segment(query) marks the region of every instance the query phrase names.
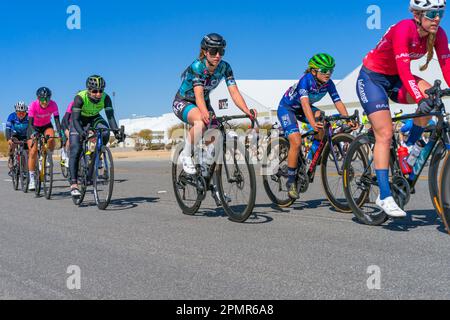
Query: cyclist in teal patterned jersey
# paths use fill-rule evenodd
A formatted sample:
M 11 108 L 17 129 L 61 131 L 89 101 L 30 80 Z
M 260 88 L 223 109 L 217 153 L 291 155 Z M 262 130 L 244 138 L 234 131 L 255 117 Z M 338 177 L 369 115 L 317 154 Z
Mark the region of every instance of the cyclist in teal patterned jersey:
M 206 127 L 210 120 L 209 112 L 214 112 L 211 106 L 209 96 L 210 92 L 216 88 L 222 80 L 225 80 L 229 91 L 235 105 L 251 118 L 256 117 L 256 111 L 252 114 L 237 87 L 235 79 L 230 65 L 221 59 L 225 53 L 226 41 L 218 34 L 213 33 L 204 37 L 201 44 L 201 50 L 200 57 L 183 72 L 182 79 L 182 84 L 176 95 L 173 105 L 173 111 L 180 120 L 191 125 L 192 125 L 184 150 L 180 156 L 183 166 L 184 171 L 188 174 L 196 174 L 196 169 L 192 159 L 192 146 L 195 146 L 205 131 Z

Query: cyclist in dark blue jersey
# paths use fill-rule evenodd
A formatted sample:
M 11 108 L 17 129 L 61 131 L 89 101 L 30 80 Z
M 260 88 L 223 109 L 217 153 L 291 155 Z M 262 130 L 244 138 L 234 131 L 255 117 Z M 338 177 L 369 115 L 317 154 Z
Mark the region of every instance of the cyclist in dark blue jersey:
M 289 196 L 294 199 L 298 199 L 299 197 L 295 181 L 297 175 L 298 159 L 302 140 L 299 128 L 298 121 L 309 123 L 314 130 L 319 133 L 313 144 L 312 151 L 317 149 L 323 136 L 323 124 L 316 122 L 316 118 L 320 116 L 320 110 L 313 105 L 329 94 L 339 113 L 344 116 L 348 116 L 348 112 L 337 91 L 331 77 L 335 67 L 335 60 L 330 55 L 322 53 L 316 55 L 310 59 L 307 70 L 302 78 L 286 92 L 281 101 L 278 110 L 278 117 L 286 136 L 289 140 L 290 144 L 288 159 L 289 172 L 288 183 Z
M 26 141 L 27 137 L 28 123 L 27 106 L 24 102 L 20 101 L 15 104 L 15 112 L 10 114 L 7 120 L 5 134 L 6 139 L 8 143 L 9 149 L 9 159 L 8 164 L 10 171 L 12 168 L 13 160 L 12 158 L 14 153 L 15 145 L 13 141 L 13 137 L 20 141 Z
M 183 164 L 184 171 L 189 174 L 195 174 L 196 170 L 192 158 L 192 148 L 201 138 L 210 119 L 209 112 L 213 110 L 211 105 L 209 96 L 210 92 L 216 88 L 222 80 L 225 80 L 232 99 L 236 106 L 241 109 L 244 113 L 253 118 L 252 114 L 239 91 L 230 65 L 222 59 L 225 53 L 226 43 L 222 36 L 213 33 L 204 37 L 201 43 L 201 50 L 200 57 L 185 70 L 182 76 L 182 84 L 176 95 L 173 105 L 173 111 L 180 120 L 192 126 L 183 152 L 180 157 Z

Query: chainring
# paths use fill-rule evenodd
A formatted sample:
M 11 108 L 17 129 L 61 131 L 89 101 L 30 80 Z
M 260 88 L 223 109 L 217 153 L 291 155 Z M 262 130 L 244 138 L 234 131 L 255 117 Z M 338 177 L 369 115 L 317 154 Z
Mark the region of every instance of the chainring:
M 411 197 L 411 188 L 409 183 L 407 179 L 401 176 L 395 176 L 392 181 L 391 186 L 392 193 L 395 200 L 401 209 L 404 209 L 409 202 Z

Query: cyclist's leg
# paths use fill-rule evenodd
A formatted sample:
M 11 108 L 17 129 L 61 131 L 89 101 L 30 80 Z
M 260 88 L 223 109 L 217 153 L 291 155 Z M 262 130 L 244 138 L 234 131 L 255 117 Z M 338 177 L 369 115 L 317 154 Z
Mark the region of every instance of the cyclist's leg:
M 54 137 L 55 136 L 55 132 L 54 131 L 53 126 L 49 126 L 49 127 L 45 129 L 44 134 L 44 136 Z M 53 152 L 55 148 L 55 140 L 52 138 L 51 138 L 47 141 L 47 145 L 50 152 Z
M 191 173 L 193 173 L 195 169 L 191 159 L 192 155 L 192 147 L 196 145 L 201 139 L 206 128 L 206 127 L 202 119 L 201 113 L 199 109 L 196 105 L 191 102 L 176 98 L 173 104 L 173 111 L 178 118 L 185 123 L 192 125 L 185 143 L 185 147 L 182 153 L 182 158 L 187 162 L 187 166 L 182 166 Z
M 78 172 L 79 160 L 82 148 L 81 143 L 81 138 L 79 134 L 72 124 L 70 127 L 70 148 L 69 169 L 70 175 L 72 188 L 78 188 Z
M 409 132 L 409 136 L 406 144 L 409 146 L 414 145 L 422 136 L 429 121 L 430 121 L 431 117 L 423 117 L 421 118 L 414 119 L 414 123 L 411 128 Z M 406 88 L 400 79 L 395 86 L 392 93 L 390 97 L 395 102 L 403 104 L 415 104 L 415 100 L 408 92 Z M 428 82 L 419 77 L 415 76 L 415 78 L 419 88 L 423 95 L 425 95 L 425 91 L 432 87 Z
M 285 135 L 288 139 L 290 144 L 288 156 L 288 188 L 295 182 L 297 174 L 298 164 L 298 157 L 300 152 L 301 144 L 302 140 L 298 124 L 296 114 L 292 111 L 284 106 L 280 105 L 277 114 Z
M 369 117 L 376 139 L 374 151 L 374 157 L 375 169 L 380 191 L 380 195 L 376 202 L 388 215 L 396 217 L 404 217 L 406 214 L 395 203 L 390 186 L 389 179 L 390 148 L 392 143 L 393 129 L 392 120 L 390 111 L 388 93 L 395 86 L 392 82 L 395 78 L 390 78 L 383 75 L 371 72 L 363 68 L 361 71 L 357 81 L 357 93 L 364 110 Z

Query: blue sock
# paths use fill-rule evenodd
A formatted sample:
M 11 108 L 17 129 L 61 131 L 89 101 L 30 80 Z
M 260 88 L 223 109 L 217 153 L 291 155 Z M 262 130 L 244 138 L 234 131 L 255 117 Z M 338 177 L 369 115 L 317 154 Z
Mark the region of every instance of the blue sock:
M 381 200 L 385 200 L 387 198 L 392 196 L 391 190 L 389 182 L 389 170 L 387 169 L 385 170 L 376 170 L 376 174 L 380 190 L 380 196 Z
M 297 174 L 297 168 L 288 168 L 288 185 L 290 185 L 294 183 L 295 183 L 296 178 Z
M 411 146 L 415 144 L 421 137 L 425 130 L 425 129 L 421 127 L 414 124 L 410 131 L 409 137 L 406 143 L 407 146 Z

